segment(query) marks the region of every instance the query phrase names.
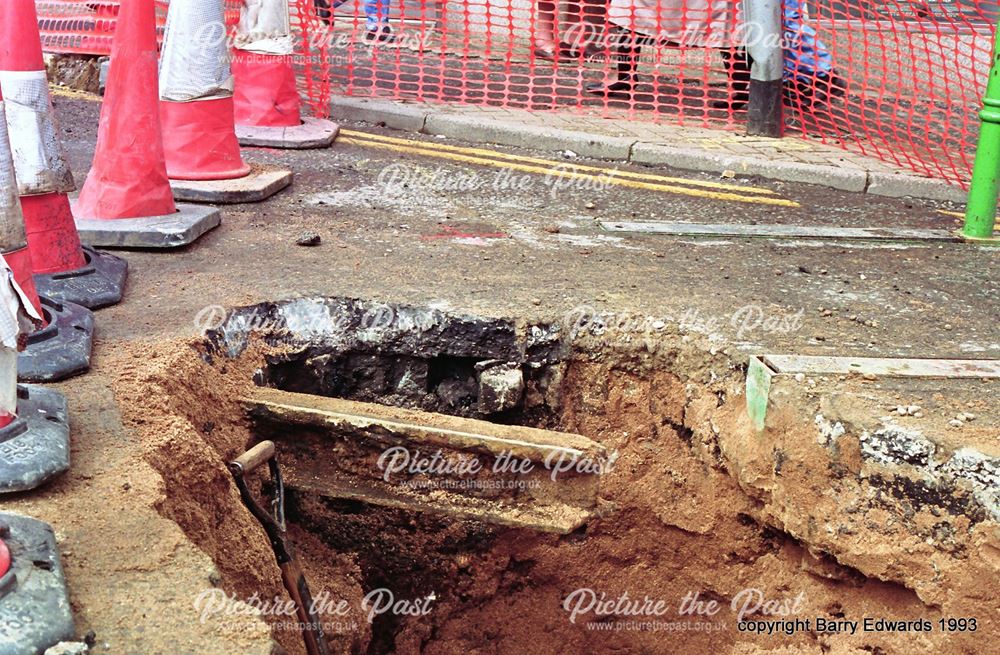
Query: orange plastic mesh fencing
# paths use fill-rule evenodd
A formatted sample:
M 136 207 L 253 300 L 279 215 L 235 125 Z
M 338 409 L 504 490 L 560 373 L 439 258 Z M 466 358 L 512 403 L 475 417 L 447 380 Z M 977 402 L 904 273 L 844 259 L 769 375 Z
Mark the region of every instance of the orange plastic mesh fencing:
M 300 86 L 304 87 L 306 104 L 314 117 L 327 118 L 330 114 L 331 82 L 332 62 L 327 37 L 328 28 L 315 11 L 313 0 L 290 0 L 292 29 L 297 35 L 296 42 L 296 69 L 299 73 Z
M 736 0 L 290 0 L 299 46 L 301 82 L 313 111 L 323 115 L 331 93 L 528 109 L 741 130 L 745 124 L 750 62 L 742 46 L 758 32 L 746 25 Z M 970 173 L 978 124 L 977 114 L 989 67 L 998 5 L 976 0 L 785 0 L 783 10 L 785 132 L 841 146 L 926 175 L 966 187 Z M 115 3 L 41 0 L 37 4 L 80 8 Z M 87 9 L 88 25 L 103 25 L 96 9 Z M 80 34 L 79 29 L 62 22 L 63 33 Z
M 833 74 L 831 79 L 805 67 L 794 75 L 790 100 L 787 123 L 811 137 L 869 155 L 903 168 L 968 188 L 979 125 L 978 114 L 992 59 L 992 48 L 999 5 L 978 0 L 908 1 L 819 0 L 808 5 L 810 15 L 799 23 L 814 31 Z M 809 43 L 791 40 L 788 59 L 810 60 Z M 786 3 L 786 30 L 789 14 Z
M 741 46 L 758 33 L 741 19 L 740 2 L 711 0 L 379 0 L 314 0 L 317 13 L 331 24 L 334 92 L 338 93 L 551 110 L 741 130 L 745 124 L 750 62 Z M 785 51 L 784 96 L 787 133 L 803 135 L 863 153 L 928 176 L 965 186 L 971 170 L 980 101 L 990 63 L 996 7 L 974 0 L 935 2 L 895 0 L 784 0 L 781 43 Z
M 119 2 L 108 0 L 35 0 L 43 48 L 46 52 L 110 56 Z M 328 50 L 323 39 L 316 36 L 326 31 L 324 23 L 316 14 L 312 0 L 290 0 L 291 24 L 296 35 L 293 59 L 296 66 L 300 90 L 306 105 L 313 116 L 323 118 L 329 116 L 330 94 L 330 60 Z M 239 18 L 241 0 L 225 0 L 227 23 L 232 31 Z M 169 4 L 168 0 L 156 0 L 158 31 L 162 40 Z
M 118 11 L 118 2 L 91 0 L 36 0 L 36 9 L 43 48 L 49 52 L 106 55 L 110 53 Z M 158 28 L 162 31 L 166 13 L 158 11 Z

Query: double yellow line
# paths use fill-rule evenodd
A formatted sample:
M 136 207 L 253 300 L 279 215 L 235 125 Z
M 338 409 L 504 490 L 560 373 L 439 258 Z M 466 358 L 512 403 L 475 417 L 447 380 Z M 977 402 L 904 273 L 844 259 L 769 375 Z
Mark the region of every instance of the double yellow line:
M 511 154 L 486 149 L 454 146 L 416 140 L 397 138 L 364 132 L 342 129 L 338 141 L 353 145 L 439 158 L 464 163 L 510 169 L 523 172 L 625 187 L 716 200 L 789 207 L 800 207 L 799 203 L 778 196 L 770 189 L 626 171 Z

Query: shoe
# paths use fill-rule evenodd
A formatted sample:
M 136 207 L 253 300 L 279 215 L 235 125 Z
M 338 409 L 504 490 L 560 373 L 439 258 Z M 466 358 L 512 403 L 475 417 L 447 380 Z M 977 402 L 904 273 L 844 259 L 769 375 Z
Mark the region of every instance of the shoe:
M 827 74 L 821 74 L 817 76 L 816 86 L 824 91 L 828 97 L 842 97 L 846 95 L 847 87 L 845 80 L 838 75 L 836 69 Z
M 390 43 L 395 41 L 395 38 L 389 25 L 382 25 L 373 29 L 367 29 L 364 38 L 366 42 L 371 43 L 377 42 L 380 43 Z
M 561 42 L 557 45 L 553 43 L 536 43 L 533 47 L 533 53 L 535 57 L 548 60 L 555 61 L 557 58 L 561 60 L 571 56 L 572 48 L 566 44 Z
M 547 45 L 535 45 L 532 50 L 533 56 L 536 58 L 554 61 L 557 59 L 557 54 L 554 46 L 546 44 Z
M 737 92 L 729 98 L 721 100 L 717 100 L 712 103 L 713 108 L 721 110 L 736 111 L 741 111 L 746 109 L 749 99 L 749 94 L 741 92 Z
M 333 12 L 330 8 L 329 4 L 327 0 L 313 0 L 317 16 L 322 22 L 328 26 L 333 26 Z
M 815 74 L 813 78 L 806 81 L 799 79 L 791 86 L 786 88 L 786 102 L 809 110 L 822 108 L 830 106 L 835 98 L 842 97 L 846 94 L 847 87 L 846 82 L 833 70 L 830 74 L 825 72 Z
M 846 94 L 847 86 L 845 81 L 834 71 L 830 73 L 818 73 L 808 83 L 798 79 L 790 85 L 786 82 L 784 93 L 784 100 L 786 105 L 807 108 L 829 105 L 834 97 L 842 97 Z M 735 91 L 729 99 L 713 101 L 714 109 L 737 111 L 744 110 L 748 104 L 749 94 L 745 91 Z
M 557 52 L 555 44 L 536 44 L 533 48 L 533 53 L 536 58 L 540 58 L 555 61 L 558 56 L 558 60 L 577 60 L 582 57 L 586 61 L 602 54 L 603 50 L 589 43 L 582 51 L 565 42 L 559 42 Z
M 611 98 L 631 99 L 634 86 L 632 81 L 625 79 L 619 79 L 610 83 L 593 83 L 585 85 L 584 90 L 588 93 L 605 96 Z

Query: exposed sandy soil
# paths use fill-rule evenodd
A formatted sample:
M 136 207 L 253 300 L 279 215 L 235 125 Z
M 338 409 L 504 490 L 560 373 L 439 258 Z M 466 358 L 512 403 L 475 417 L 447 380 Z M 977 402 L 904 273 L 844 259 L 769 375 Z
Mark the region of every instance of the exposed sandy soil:
M 876 653 L 982 653 L 978 639 L 995 632 L 997 615 L 988 605 L 998 560 L 996 524 L 947 515 L 928 505 L 902 519 L 901 503 L 873 502 L 856 441 L 845 435 L 833 454 L 816 440 L 816 429 L 790 408 L 775 414 L 762 438 L 752 440 L 739 393 L 743 377 L 723 356 L 709 354 L 707 343 L 681 346 L 677 337 L 665 337 L 657 349 L 581 352 L 573 357 L 560 388 L 559 428 L 595 439 L 620 456 L 602 480 L 600 516 L 581 531 L 562 537 L 292 494 L 293 537 L 310 575 L 312 589 L 347 601 L 351 609 L 347 616 L 328 615 L 334 652 L 461 653 Z M 279 576 L 265 538 L 240 504 L 223 463 L 246 448 L 251 435 L 237 402 L 263 358 L 257 347 L 237 359 L 204 362 L 191 344 L 177 343 L 143 353 L 147 360 L 122 367 L 114 391 L 141 411 L 127 411 L 123 419 L 141 435 L 145 456 L 171 491 L 156 506 L 218 564 L 222 588 L 240 597 L 281 595 Z M 754 618 L 938 620 L 941 616 L 977 616 L 979 635 L 865 633 L 854 636 L 803 630 L 791 636 L 751 636 L 737 632 L 733 598 L 739 604 L 745 589 L 760 589 L 765 596 L 788 604 L 802 596 L 794 616 L 755 614 Z M 583 612 L 571 623 L 565 602 L 577 589 L 666 603 L 659 630 L 629 628 L 628 617 Z M 434 595 L 433 609 L 427 616 L 379 618 L 370 626 L 361 609 L 364 594 L 384 585 L 404 599 Z M 680 600 L 691 591 L 722 606 L 710 617 L 678 615 Z M 951 539 L 924 541 L 928 527 L 945 519 L 955 525 Z M 302 652 L 295 636 L 273 619 L 274 638 L 291 652 Z M 778 449 L 784 466 L 774 468 Z

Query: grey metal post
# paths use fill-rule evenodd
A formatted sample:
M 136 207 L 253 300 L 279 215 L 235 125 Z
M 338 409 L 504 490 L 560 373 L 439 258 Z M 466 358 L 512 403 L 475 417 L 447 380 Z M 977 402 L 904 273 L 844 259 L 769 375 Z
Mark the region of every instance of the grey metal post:
M 784 125 L 782 112 L 783 84 L 783 49 L 782 0 L 744 0 L 747 39 L 746 48 L 751 64 L 747 118 L 747 134 L 755 136 L 782 137 Z

